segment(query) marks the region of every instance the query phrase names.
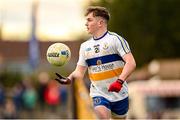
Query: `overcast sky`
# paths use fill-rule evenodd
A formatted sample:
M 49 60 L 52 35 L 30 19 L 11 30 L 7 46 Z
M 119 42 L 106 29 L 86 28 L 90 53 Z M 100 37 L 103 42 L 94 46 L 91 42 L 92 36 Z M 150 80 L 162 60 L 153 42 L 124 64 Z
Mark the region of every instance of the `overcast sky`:
M 89 0 L 39 0 L 39 6 L 37 14 L 37 27 L 36 31 L 37 37 L 41 40 L 73 40 L 78 39 L 78 36 L 80 36 L 85 33 L 85 26 L 84 9 L 86 5 L 87 7 L 87 1 Z M 1 27 L 3 24 L 2 31 L 2 35 L 3 39 L 16 40 L 28 40 L 31 33 L 31 18 L 32 6 L 33 0 L 0 0 L 0 21 Z

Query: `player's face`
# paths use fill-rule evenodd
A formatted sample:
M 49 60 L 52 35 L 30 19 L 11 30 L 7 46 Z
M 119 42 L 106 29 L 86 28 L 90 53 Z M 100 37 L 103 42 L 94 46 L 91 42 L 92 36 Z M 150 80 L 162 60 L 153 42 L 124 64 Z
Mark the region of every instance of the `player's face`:
M 98 17 L 94 17 L 93 14 L 94 13 L 91 13 L 87 15 L 86 18 L 86 24 L 85 24 L 87 28 L 88 33 L 93 35 L 97 32 L 99 28 L 98 29 L 99 18 Z

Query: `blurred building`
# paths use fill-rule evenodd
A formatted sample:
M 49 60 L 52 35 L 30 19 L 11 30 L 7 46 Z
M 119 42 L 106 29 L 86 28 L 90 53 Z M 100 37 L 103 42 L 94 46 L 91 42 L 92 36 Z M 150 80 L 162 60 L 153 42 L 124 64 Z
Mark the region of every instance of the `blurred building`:
M 16 66 L 24 66 L 26 70 L 27 68 L 28 70 L 29 54 L 29 49 L 28 42 L 24 42 L 6 41 L 0 41 L 0 67 L 2 67 L 15 66 L 11 69 L 16 68 Z M 78 59 L 79 49 L 81 42 L 81 41 L 70 41 L 66 42 L 62 42 L 69 46 L 70 47 L 72 55 L 69 64 L 71 67 L 76 65 L 77 59 Z M 39 67 L 43 67 L 49 64 L 46 59 L 46 52 L 48 48 L 51 44 L 56 43 L 54 42 L 39 42 L 40 57 L 40 62 Z
M 153 60 L 148 64 L 144 66 L 143 67 L 136 70 L 129 78 L 131 80 L 141 80 L 156 79 L 165 80 L 176 79 L 180 79 L 180 58 L 178 59 L 167 59 Z
M 147 65 L 135 71 L 132 76 L 130 76 L 129 90 L 130 98 L 130 103 L 129 118 L 144 119 L 180 119 L 180 59 L 162 59 L 160 60 L 154 60 Z

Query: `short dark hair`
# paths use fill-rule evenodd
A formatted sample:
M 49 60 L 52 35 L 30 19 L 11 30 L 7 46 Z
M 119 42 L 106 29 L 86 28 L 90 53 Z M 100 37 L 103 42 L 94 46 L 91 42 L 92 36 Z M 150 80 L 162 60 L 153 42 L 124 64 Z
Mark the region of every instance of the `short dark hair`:
M 87 8 L 85 15 L 86 16 L 91 13 L 93 13 L 93 16 L 98 16 L 103 18 L 107 21 L 109 21 L 110 17 L 110 13 L 109 12 L 105 7 L 97 6 L 91 6 Z

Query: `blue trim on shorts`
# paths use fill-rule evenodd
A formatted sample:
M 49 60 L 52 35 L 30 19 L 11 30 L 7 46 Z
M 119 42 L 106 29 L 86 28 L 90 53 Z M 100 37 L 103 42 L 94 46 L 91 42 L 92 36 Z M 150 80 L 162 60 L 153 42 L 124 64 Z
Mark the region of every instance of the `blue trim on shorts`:
M 101 105 L 102 105 L 111 110 L 111 112 L 112 112 L 118 115 L 124 115 L 128 112 L 129 106 L 129 101 L 128 97 L 122 100 L 114 102 L 111 102 L 105 98 L 100 96 L 96 96 L 98 97 L 93 97 L 93 101 L 94 107 Z

